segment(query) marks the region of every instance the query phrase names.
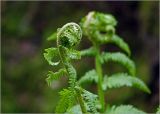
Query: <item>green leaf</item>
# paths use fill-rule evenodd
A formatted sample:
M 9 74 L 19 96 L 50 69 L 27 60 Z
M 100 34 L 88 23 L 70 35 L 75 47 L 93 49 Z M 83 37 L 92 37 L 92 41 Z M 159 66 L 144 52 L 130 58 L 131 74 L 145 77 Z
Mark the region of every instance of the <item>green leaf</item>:
M 103 64 L 105 62 L 111 61 L 120 63 L 121 64 L 127 68 L 129 72 L 129 74 L 132 74 L 130 75 L 135 76 L 136 70 L 134 62 L 131 60 L 130 61 L 130 57 L 129 59 L 126 55 L 119 52 L 111 53 L 105 53 L 103 52 L 101 56 L 101 63 Z
M 74 50 L 75 49 L 70 49 L 66 48 L 67 53 L 66 51 L 68 57 L 71 59 L 81 59 L 81 56 L 80 51 Z
M 150 91 L 143 81 L 142 81 L 136 77 L 130 76 L 126 73 L 117 73 L 119 74 L 115 74 L 113 75 L 108 77 L 106 76 L 104 77 L 104 81 L 102 86 L 103 88 L 103 90 L 105 90 L 109 88 L 116 88 L 124 86 L 133 87 L 137 88 L 145 92 L 150 93 Z
M 112 38 L 111 38 L 107 41 L 115 44 L 121 48 L 123 50 L 130 56 L 131 54 L 131 52 L 128 45 L 125 41 L 122 41 L 124 40 L 117 35 L 113 35 Z
M 106 114 L 146 114 L 146 113 L 130 105 L 123 105 L 116 107 L 117 106 L 112 106 L 111 109 L 107 109 L 105 113 Z
M 66 74 L 66 70 L 64 69 L 60 69 L 59 71 L 54 73 L 55 72 L 49 71 L 47 76 L 48 76 L 46 79 L 48 85 L 50 86 L 52 81 L 55 80 L 56 80 L 65 75 Z
M 76 105 L 74 106 L 68 110 L 65 114 L 82 114 L 82 112 L 80 106 L 81 105 Z
M 82 93 L 83 98 L 87 105 L 88 109 L 88 111 L 92 113 L 93 114 L 97 113 L 96 103 L 97 99 L 97 95 L 94 94 L 88 91 L 83 89 L 83 95 Z
M 47 48 L 49 49 L 45 49 L 44 57 L 48 62 L 50 65 L 54 66 L 59 64 L 60 62 L 61 61 L 53 62 L 52 59 L 57 57 L 58 55 L 59 57 L 58 49 L 56 48 Z
M 60 93 L 60 100 L 56 108 L 56 112 L 58 113 L 62 113 L 66 112 L 66 110 L 72 107 L 75 99 L 74 98 L 74 94 L 71 90 L 67 89 L 63 89 Z
M 49 41 L 58 39 L 57 38 L 57 32 L 55 32 L 51 34 L 47 39 Z
M 92 81 L 97 82 L 98 82 L 98 77 L 96 72 L 93 68 L 93 70 L 91 70 L 85 73 L 85 75 L 80 78 L 78 82 L 80 83 L 78 84 L 81 84 L 89 82 L 94 82 Z
M 90 47 L 92 48 L 86 49 L 81 51 L 81 56 L 95 56 L 96 55 L 96 51 L 94 47 Z

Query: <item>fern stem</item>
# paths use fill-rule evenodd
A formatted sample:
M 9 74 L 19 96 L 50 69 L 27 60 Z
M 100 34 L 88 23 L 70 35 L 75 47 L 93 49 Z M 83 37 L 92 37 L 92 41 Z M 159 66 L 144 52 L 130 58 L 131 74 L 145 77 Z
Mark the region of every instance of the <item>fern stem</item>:
M 98 45 L 93 46 L 96 48 L 96 54 L 95 63 L 96 69 L 98 76 L 98 94 L 101 106 L 101 112 L 104 112 L 105 108 L 105 99 L 104 92 L 102 88 L 102 79 L 103 81 L 102 67 L 100 61 L 100 49 Z
M 82 112 L 82 113 L 86 114 L 87 112 L 83 99 L 81 95 L 82 93 L 81 89 L 79 89 L 75 87 L 76 89 L 76 93 L 78 97 L 77 98 L 79 102 Z
M 66 70 L 69 76 L 69 82 L 71 89 L 71 90 L 73 93 L 76 92 L 76 95 L 75 96 L 79 103 L 82 111 L 82 113 L 86 114 L 87 112 L 83 99 L 81 95 L 81 91 L 75 88 L 77 87 L 75 85 L 76 81 L 76 71 L 73 66 L 69 63 L 65 57 L 64 53 L 61 52 L 63 52 L 63 48 L 62 50 L 60 46 L 59 48 L 59 51 L 61 59 Z

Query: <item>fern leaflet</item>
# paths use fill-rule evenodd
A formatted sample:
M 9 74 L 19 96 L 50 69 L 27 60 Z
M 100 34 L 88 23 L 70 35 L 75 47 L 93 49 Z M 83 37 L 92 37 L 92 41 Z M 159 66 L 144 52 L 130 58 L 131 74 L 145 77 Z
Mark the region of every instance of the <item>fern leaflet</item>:
M 91 70 L 85 73 L 85 75 L 80 78 L 78 82 L 80 83 L 78 84 L 81 84 L 89 82 L 94 82 L 92 81 L 97 82 L 98 82 L 98 77 L 96 72 L 93 68 L 93 70 Z
M 111 61 L 120 63 L 121 64 L 126 67 L 131 75 L 135 76 L 136 71 L 134 62 L 127 57 L 126 55 L 119 52 L 111 53 L 107 53 L 103 52 L 101 56 L 101 63 L 103 64 L 105 62 Z
M 96 54 L 96 49 L 95 51 L 94 47 L 90 47 L 89 49 L 84 49 L 86 50 L 81 51 L 81 56 L 95 56 Z
M 76 105 L 74 106 L 68 110 L 67 111 L 65 114 L 82 114 L 82 112 L 80 106 L 81 105 Z
M 74 102 L 73 103 L 74 99 L 74 95 L 72 91 L 68 89 L 63 89 L 60 93 L 59 91 L 60 95 L 60 100 L 56 108 L 56 112 L 58 113 L 62 113 L 66 112 L 66 110 L 72 107 Z
M 55 72 L 49 71 L 47 76 L 48 76 L 46 79 L 48 85 L 50 86 L 52 81 L 55 80 L 56 80 L 65 75 L 66 74 L 66 70 L 64 69 L 60 69 L 59 71 L 54 73 Z
M 60 62 L 61 61 L 56 62 L 52 62 L 52 60 L 53 58 L 58 56 L 59 54 L 58 53 L 58 49 L 56 48 L 47 48 L 49 49 L 45 49 L 44 57 L 50 65 L 54 66 L 59 64 Z
M 97 95 L 94 94 L 89 92 L 89 91 L 83 89 L 83 94 L 82 94 L 85 102 L 86 102 L 87 105 L 89 110 L 87 110 L 93 114 L 97 113 L 96 104 L 97 99 Z
M 116 107 L 117 106 L 112 106 L 111 109 L 107 109 L 105 113 L 106 114 L 146 114 L 146 113 L 140 110 L 137 110 L 139 109 L 132 107 L 134 106 L 128 105 L 123 105 Z
M 66 48 L 66 52 L 68 57 L 71 59 L 81 59 L 81 56 L 80 51 L 74 50 L 75 49 L 70 49 Z
M 124 40 L 117 35 L 113 35 L 112 38 L 110 38 L 108 42 L 114 43 L 115 44 L 121 48 L 123 50 L 130 56 L 131 54 L 131 52 L 128 45 L 125 41 L 122 41 Z
M 132 76 L 130 76 L 126 73 L 120 73 L 116 74 L 112 74 L 114 75 L 107 77 L 106 75 L 104 78 L 103 86 L 102 84 L 104 90 L 106 90 L 108 88 L 116 88 L 124 86 L 133 87 L 137 88 L 145 92 L 150 93 L 150 91 L 147 86 L 146 86 L 144 82 L 137 78 Z

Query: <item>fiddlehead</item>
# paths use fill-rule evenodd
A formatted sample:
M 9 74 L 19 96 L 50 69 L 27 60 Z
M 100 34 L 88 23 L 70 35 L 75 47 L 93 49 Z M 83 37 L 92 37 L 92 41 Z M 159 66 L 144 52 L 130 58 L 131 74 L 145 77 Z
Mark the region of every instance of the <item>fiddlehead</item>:
M 72 65 L 71 62 L 72 59 L 80 59 L 80 52 L 75 50 L 74 51 L 74 46 L 76 46 L 80 41 L 82 36 L 82 32 L 81 29 L 78 24 L 74 23 L 69 23 L 58 29 L 56 35 L 57 33 L 57 48 L 49 48 L 44 51 L 46 51 L 44 54 L 45 59 L 47 60 L 50 65 L 55 66 L 59 64 L 60 62 L 63 64 L 64 68 L 62 68 L 56 72 L 49 71 L 48 76 L 48 77 L 46 80 L 49 86 L 50 84 L 51 86 L 51 82 L 60 78 L 61 76 L 66 75 L 68 76 L 69 80 L 69 85 L 68 89 L 64 89 L 64 90 L 60 92 L 60 100 L 56 108 L 56 112 L 61 113 L 65 112 L 72 107 L 75 99 L 78 99 L 80 105 L 83 113 L 86 113 L 86 110 L 82 96 L 80 93 L 78 95 L 75 88 L 76 82 L 76 75 L 77 77 L 76 71 Z M 58 56 L 59 56 L 61 60 L 57 62 L 53 62 L 52 59 L 53 59 Z M 55 40 L 55 36 L 54 34 L 54 38 Z
M 59 30 L 58 28 L 57 39 L 57 46 L 59 47 L 60 45 L 67 48 L 72 48 L 76 45 L 79 44 L 80 41 L 82 36 L 82 32 L 81 29 L 78 24 L 74 23 L 69 23 L 65 25 L 61 28 Z
M 73 93 L 69 95 L 73 96 L 72 95 L 76 96 L 81 107 L 82 112 L 85 113 L 86 113 L 86 109 L 84 103 L 81 93 L 80 93 L 75 89 L 76 83 L 76 78 L 77 76 L 75 68 L 73 67 L 71 63 L 70 63 L 72 59 L 80 59 L 80 52 L 75 50 L 74 51 L 74 47 L 80 42 L 82 36 L 82 32 L 81 29 L 78 24 L 74 23 L 69 23 L 65 25 L 62 28 L 58 29 L 57 36 L 57 45 L 60 57 L 63 64 L 69 77 L 69 82 L 70 86 L 69 88 L 71 93 Z M 60 109 L 59 107 L 58 109 Z
M 104 42 L 104 36 L 108 36 L 106 37 L 109 38 L 115 33 L 115 27 L 117 23 L 115 19 L 112 15 L 106 14 L 101 13 L 92 11 L 93 12 L 89 12 L 87 16 L 83 18 L 80 24 L 81 24 L 82 28 L 82 31 L 83 29 L 85 35 L 89 37 L 92 42 L 100 43 L 100 44 Z
M 76 46 L 80 41 L 82 36 L 82 32 L 80 26 L 75 23 L 68 23 L 58 30 L 57 37 L 57 45 L 59 52 L 59 54 L 61 58 L 62 63 L 63 63 L 65 68 L 69 75 L 69 83 L 71 87 L 74 87 L 75 86 L 76 78 L 76 71 L 72 65 L 71 66 L 70 60 L 73 59 L 79 59 L 80 57 L 80 53 L 78 51 L 74 50 L 74 46 Z
M 91 11 L 93 12 L 89 12 L 87 16 L 83 18 L 81 22 L 80 23 L 81 26 L 84 34 L 85 35 L 94 43 L 98 45 L 104 44 L 107 43 L 113 43 L 118 46 L 123 50 L 129 55 L 130 55 L 130 50 L 128 44 L 122 40 L 118 35 L 117 37 L 115 30 L 115 26 L 117 25 L 117 21 L 116 20 L 113 16 L 109 14 L 105 14 L 97 12 Z

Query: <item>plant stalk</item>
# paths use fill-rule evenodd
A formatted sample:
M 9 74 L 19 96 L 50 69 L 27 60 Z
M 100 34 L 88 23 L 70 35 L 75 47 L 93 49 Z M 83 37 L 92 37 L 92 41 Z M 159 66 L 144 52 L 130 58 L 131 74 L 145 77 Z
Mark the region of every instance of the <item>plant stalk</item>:
M 99 46 L 95 45 L 96 51 L 97 53 L 96 54 L 95 63 L 96 71 L 98 75 L 98 94 L 101 106 L 101 112 L 103 113 L 105 109 L 105 99 L 104 92 L 102 88 L 102 83 L 103 79 L 102 68 L 100 60 L 100 50 Z
M 82 95 L 81 90 L 80 90 L 76 88 L 76 93 L 78 97 L 77 98 L 81 108 L 83 114 L 86 114 L 87 112 L 83 99 L 81 95 Z
M 77 96 L 74 96 L 78 98 L 77 99 L 79 103 L 83 114 L 87 114 L 87 112 L 83 99 L 81 95 L 82 94 L 80 89 L 77 88 L 75 84 L 76 84 L 76 71 L 72 65 L 68 62 L 66 58 L 65 53 L 63 53 L 64 51 L 62 47 L 57 48 L 59 49 L 59 55 L 60 53 L 61 61 L 62 61 L 65 68 L 69 76 L 69 80 L 72 80 L 72 83 L 69 83 L 72 91 L 74 92 L 75 91 Z M 72 72 L 71 72 L 67 69 L 72 69 Z

